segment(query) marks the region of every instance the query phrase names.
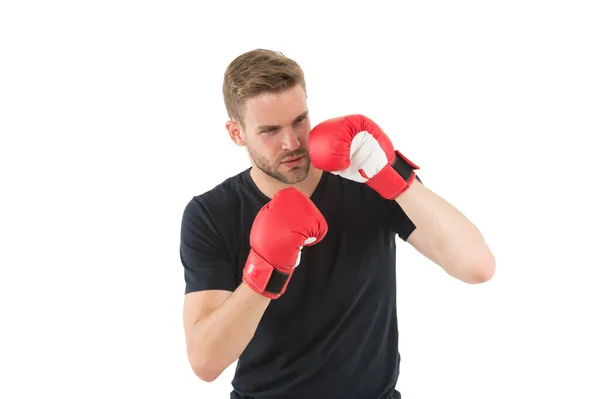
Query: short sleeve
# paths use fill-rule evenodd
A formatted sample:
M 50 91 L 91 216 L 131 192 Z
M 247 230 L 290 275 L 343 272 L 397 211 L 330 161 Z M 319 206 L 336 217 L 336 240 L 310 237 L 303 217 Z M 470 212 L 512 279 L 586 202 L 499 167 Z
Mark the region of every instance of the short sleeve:
M 189 202 L 184 211 L 181 225 L 180 248 L 180 258 L 184 269 L 185 293 L 206 290 L 235 290 L 235 273 L 233 263 L 228 255 L 224 239 L 219 232 L 206 208 L 201 202 L 199 198 L 195 197 Z
M 415 224 L 412 221 L 396 201 L 391 200 L 389 205 L 390 209 L 390 221 L 392 230 L 399 236 L 402 240 L 407 241 L 410 235 L 416 228 Z
M 389 204 L 390 218 L 391 228 L 402 240 L 407 241 L 410 235 L 416 228 L 415 224 L 412 221 L 397 202 L 392 199 Z M 417 175 L 416 178 L 420 183 L 422 181 Z

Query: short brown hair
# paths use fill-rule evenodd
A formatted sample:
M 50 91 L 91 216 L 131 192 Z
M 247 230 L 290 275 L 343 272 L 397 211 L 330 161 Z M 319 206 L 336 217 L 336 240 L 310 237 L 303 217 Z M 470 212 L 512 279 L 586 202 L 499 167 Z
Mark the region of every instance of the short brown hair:
M 229 65 L 225 72 L 222 90 L 227 113 L 230 118 L 243 125 L 242 117 L 246 100 L 250 98 L 266 92 L 279 92 L 300 84 L 306 92 L 306 85 L 303 71 L 297 62 L 277 51 L 262 49 L 256 49 L 237 56 Z

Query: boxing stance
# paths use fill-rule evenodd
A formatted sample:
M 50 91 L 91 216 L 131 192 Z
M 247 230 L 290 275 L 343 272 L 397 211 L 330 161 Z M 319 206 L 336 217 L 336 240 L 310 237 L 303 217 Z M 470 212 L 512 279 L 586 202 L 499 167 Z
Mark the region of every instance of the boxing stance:
M 211 382 L 237 360 L 230 399 L 349 399 L 380 399 L 401 398 L 396 386 L 400 371 L 396 298 L 397 239 L 407 242 L 450 275 L 468 283 L 486 282 L 494 273 L 495 261 L 477 228 L 456 209 L 420 182 L 417 165 L 396 148 L 385 131 L 366 115 L 337 116 L 311 127 L 303 71 L 293 60 L 270 50 L 254 50 L 235 58 L 225 73 L 223 92 L 228 115 L 227 130 L 233 142 L 246 150 L 253 165 L 188 201 L 182 220 L 180 253 L 185 279 L 184 324 L 188 359 L 195 374 L 204 381 Z

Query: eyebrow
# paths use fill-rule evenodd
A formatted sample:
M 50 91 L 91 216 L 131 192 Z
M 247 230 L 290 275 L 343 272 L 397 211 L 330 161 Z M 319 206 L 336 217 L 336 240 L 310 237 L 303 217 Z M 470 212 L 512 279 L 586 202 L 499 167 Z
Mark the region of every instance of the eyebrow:
M 258 131 L 269 130 L 273 130 L 280 129 L 281 127 L 281 125 L 260 125 L 262 126 L 258 126 L 256 130 Z M 294 123 L 295 122 L 302 118 L 307 116 L 308 115 L 308 111 L 304 111 L 294 119 Z

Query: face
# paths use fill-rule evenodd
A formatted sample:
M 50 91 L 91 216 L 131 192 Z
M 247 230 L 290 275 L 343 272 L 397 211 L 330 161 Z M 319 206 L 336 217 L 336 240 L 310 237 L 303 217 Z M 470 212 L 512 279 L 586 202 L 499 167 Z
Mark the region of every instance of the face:
M 250 99 L 246 102 L 243 131 L 236 125 L 230 124 L 228 127 L 233 140 L 240 145 L 245 145 L 253 164 L 267 175 L 286 184 L 293 184 L 303 181 L 308 174 L 310 166 L 307 146 L 307 142 L 310 126 L 306 101 L 306 94 L 301 86 L 296 86 L 280 93 L 266 93 Z

